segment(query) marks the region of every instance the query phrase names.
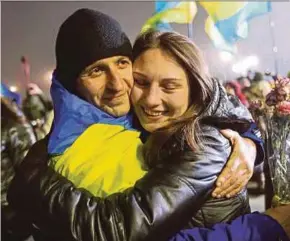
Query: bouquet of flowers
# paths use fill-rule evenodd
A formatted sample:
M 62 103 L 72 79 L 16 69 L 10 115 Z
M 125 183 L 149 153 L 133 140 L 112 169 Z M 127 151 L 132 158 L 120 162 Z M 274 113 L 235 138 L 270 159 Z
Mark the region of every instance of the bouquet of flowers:
M 266 154 L 273 186 L 274 195 L 273 202 L 273 206 L 281 205 L 290 203 L 290 79 L 286 78 L 277 78 L 273 89 L 266 97 L 266 101 L 256 101 L 252 102 L 249 108 L 253 116 L 259 125 L 265 139 L 266 149 Z

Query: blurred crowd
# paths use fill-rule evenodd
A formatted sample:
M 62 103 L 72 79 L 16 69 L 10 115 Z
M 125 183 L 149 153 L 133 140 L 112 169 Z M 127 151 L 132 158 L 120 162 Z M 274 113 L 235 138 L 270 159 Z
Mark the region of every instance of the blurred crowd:
M 252 103 L 258 101 L 265 102 L 267 94 L 269 94 L 274 86 L 275 82 L 279 75 L 275 75 L 270 72 L 266 72 L 264 73 L 252 71 L 248 71 L 247 76 L 241 76 L 233 80 L 225 82 L 224 85 L 228 93 L 238 97 L 241 102 L 247 107 L 249 108 Z M 264 193 L 265 189 L 265 179 L 263 169 L 253 174 L 252 181 L 257 184 L 255 191 L 257 193 Z M 259 127 L 264 138 L 265 138 L 265 131 L 262 123 L 257 123 Z M 290 79 L 290 70 L 286 76 Z
M 267 95 L 271 90 L 274 84 L 274 80 L 278 77 L 269 72 L 264 73 L 258 72 L 248 71 L 248 74 L 245 76 L 241 76 L 234 80 L 229 81 L 225 83 L 225 87 L 228 93 L 237 96 L 244 105 L 248 107 L 252 101 L 257 100 L 265 101 Z M 288 74 L 288 79 L 290 76 L 290 71 Z
M 7 203 L 7 190 L 16 172 L 21 160 L 23 160 L 29 149 L 36 141 L 42 139 L 50 130 L 53 118 L 53 107 L 52 102 L 45 97 L 42 90 L 35 83 L 28 83 L 26 91 L 26 95 L 23 101 L 19 103 L 18 99 L 14 98 L 15 94 L 9 92 L 7 87 L 5 94 L 3 90 L 3 83 L 1 86 L 1 190 L 2 232 L 8 232 L 2 235 L 3 240 L 10 240 L 9 232 L 13 233 L 15 230 L 11 230 L 15 227 L 22 226 L 23 230 L 18 230 L 19 240 L 24 240 L 22 239 L 28 235 L 23 231 L 28 229 L 22 225 L 15 225 L 15 223 L 24 221 L 19 219 L 19 216 L 15 215 L 13 211 Z
M 247 75 L 238 77 L 237 79 L 225 82 L 224 86 L 225 86 L 227 92 L 232 95 L 237 96 L 242 103 L 251 110 L 251 106 L 254 102 L 258 102 L 265 103 L 266 97 L 271 91 L 275 84 L 275 81 L 280 77 L 284 77 L 279 75 L 275 75 L 269 72 L 262 73 L 260 72 L 248 71 Z M 263 136 L 264 133 L 263 126 L 258 123 L 261 132 Z M 286 76 L 290 79 L 290 70 Z

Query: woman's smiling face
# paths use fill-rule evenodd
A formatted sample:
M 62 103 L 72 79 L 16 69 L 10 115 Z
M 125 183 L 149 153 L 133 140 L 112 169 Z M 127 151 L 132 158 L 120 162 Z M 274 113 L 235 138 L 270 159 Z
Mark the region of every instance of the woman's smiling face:
M 168 126 L 171 122 L 185 113 L 189 106 L 190 100 L 190 91 L 188 78 L 186 72 L 172 56 L 159 48 L 154 48 L 145 51 L 135 60 L 133 66 L 134 86 L 131 93 L 131 100 L 135 111 L 143 128 L 149 132 L 153 132 L 160 128 Z

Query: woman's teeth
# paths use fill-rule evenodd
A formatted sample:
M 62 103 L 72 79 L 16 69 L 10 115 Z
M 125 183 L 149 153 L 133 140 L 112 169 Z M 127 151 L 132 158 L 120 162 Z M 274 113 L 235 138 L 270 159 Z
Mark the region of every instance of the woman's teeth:
M 162 115 L 163 112 L 159 111 L 153 111 L 146 109 L 144 109 L 144 111 L 147 115 L 152 116 L 158 116 Z

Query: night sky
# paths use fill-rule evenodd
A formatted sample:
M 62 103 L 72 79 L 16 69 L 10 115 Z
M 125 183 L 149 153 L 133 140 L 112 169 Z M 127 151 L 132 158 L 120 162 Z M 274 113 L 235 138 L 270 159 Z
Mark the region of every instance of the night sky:
M 32 81 L 38 83 L 47 93 L 49 88 L 50 82 L 46 76 L 48 72 L 54 69 L 55 62 L 54 55 L 54 45 L 59 26 L 66 18 L 76 10 L 83 7 L 96 9 L 112 16 L 119 21 L 133 42 L 146 19 L 150 17 L 154 10 L 154 2 L 71 2 L 65 1 L 63 2 L 1 2 L 1 81 L 9 85 L 15 85 L 23 91 L 24 76 L 21 69 L 20 58 L 23 54 L 27 57 L 31 65 L 31 76 Z M 263 71 L 267 69 L 274 71 L 274 61 L 272 48 L 273 47 L 269 24 L 269 14 L 255 18 L 250 24 L 249 37 L 245 40 L 240 41 L 238 45 L 239 53 L 236 57 L 238 60 L 249 55 L 256 55 L 260 58 L 260 63 L 257 69 Z M 274 31 L 275 41 L 278 48 L 277 59 L 280 74 L 286 74 L 290 69 L 290 2 L 273 2 L 273 10 L 271 17 L 275 24 Z M 194 21 L 193 30 L 194 40 L 197 44 L 204 52 L 213 74 L 223 79 L 229 79 L 236 76 L 231 69 L 233 62 L 229 63 L 223 63 L 219 57 L 219 52 L 212 45 L 204 31 L 204 23 L 206 15 L 201 8 Z M 187 35 L 187 25 L 183 25 L 173 24 L 174 30 Z

